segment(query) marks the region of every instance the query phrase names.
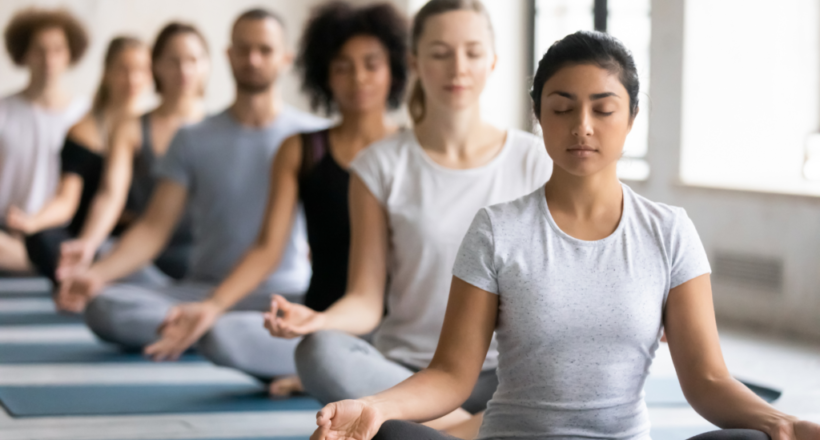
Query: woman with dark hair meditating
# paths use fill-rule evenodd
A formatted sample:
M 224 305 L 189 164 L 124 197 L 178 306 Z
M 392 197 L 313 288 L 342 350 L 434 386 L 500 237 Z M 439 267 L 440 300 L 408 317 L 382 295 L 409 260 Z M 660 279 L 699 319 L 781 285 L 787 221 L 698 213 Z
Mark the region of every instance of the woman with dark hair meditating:
M 428 427 L 404 421 L 428 421 L 451 412 L 469 397 L 494 334 L 498 334 L 498 388 L 488 405 L 478 439 L 648 439 L 650 424 L 642 390 L 663 328 L 686 399 L 700 415 L 723 429 L 699 437 L 716 439 L 820 440 L 820 426 L 780 413 L 730 376 L 722 357 L 714 315 L 707 257 L 694 226 L 684 210 L 645 199 L 617 180 L 616 165 L 638 109 L 638 77 L 632 56 L 618 40 L 599 32 L 577 32 L 555 43 L 539 63 L 532 91 L 534 110 L 542 128 L 544 144 L 555 165 L 551 179 L 538 190 L 518 199 L 479 210 L 462 242 L 455 264 L 449 302 L 438 347 L 430 366 L 390 389 L 370 397 L 331 403 L 319 412 L 314 439 L 438 439 L 451 438 Z

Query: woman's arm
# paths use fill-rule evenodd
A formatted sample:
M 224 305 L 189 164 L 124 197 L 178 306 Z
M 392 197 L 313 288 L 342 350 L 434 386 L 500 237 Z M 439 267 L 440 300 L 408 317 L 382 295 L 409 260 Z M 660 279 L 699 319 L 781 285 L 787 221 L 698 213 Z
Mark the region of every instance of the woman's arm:
M 95 250 L 101 245 L 115 227 L 125 205 L 132 178 L 132 171 L 134 156 L 134 146 L 141 142 L 141 136 L 138 119 L 129 119 L 118 125 L 113 132 L 111 140 L 111 146 L 106 162 L 103 179 L 100 188 L 93 201 L 87 219 L 78 238 L 93 245 Z
M 138 119 L 130 119 L 118 124 L 114 130 L 102 180 L 98 191 L 93 200 L 79 237 L 62 244 L 60 259 L 56 275 L 58 279 L 62 280 L 88 267 L 91 263 L 97 250 L 114 228 L 126 203 L 127 195 L 131 183 L 134 152 L 134 146 L 142 142 Z
M 145 348 L 145 354 L 157 360 L 175 359 L 192 345 L 213 326 L 219 316 L 255 289 L 279 263 L 283 250 L 287 243 L 292 229 L 298 201 L 298 172 L 301 161 L 302 138 L 298 135 L 287 139 L 280 148 L 272 164 L 270 174 L 270 187 L 264 223 L 255 243 L 228 276 L 213 292 L 210 297 L 201 302 L 181 304 L 172 308 L 161 327 L 161 340 Z
M 122 237 L 113 251 L 84 271 L 74 273 L 65 279 L 61 280 L 60 287 L 55 299 L 59 307 L 64 310 L 79 312 L 83 310 L 86 304 L 97 295 L 102 287 L 107 283 L 133 273 L 155 258 L 163 249 L 182 215 L 188 196 L 186 187 L 170 179 L 160 179 L 145 212 L 137 221 Z
M 79 175 L 72 173 L 63 173 L 59 182 L 56 194 L 36 213 L 32 215 L 28 215 L 17 207 L 11 207 L 7 215 L 6 222 L 9 228 L 16 230 L 28 235 L 44 230 L 64 225 L 70 221 L 76 212 L 81 197 L 84 181 Z
M 330 404 L 324 407 L 316 417 L 319 428 L 313 438 L 372 438 L 384 421 L 393 419 L 418 421 L 422 422 L 444 416 L 460 406 L 469 396 L 479 375 L 496 326 L 499 300 L 498 295 L 480 289 L 454 277 L 442 331 L 436 352 L 430 366 L 390 389 L 371 397 L 355 400 L 348 400 Z
M 722 428 L 738 428 L 753 429 L 765 432 L 774 440 L 796 439 L 817 440 L 820 436 L 820 426 L 800 421 L 777 410 L 761 399 L 730 375 L 722 356 L 713 306 L 710 276 L 706 274 L 690 280 L 671 290 L 668 297 L 664 321 L 667 339 L 677 373 L 686 398 L 696 411 L 707 420 Z
M 358 335 L 370 333 L 381 320 L 383 314 L 388 252 L 388 229 L 386 213 L 378 201 L 357 176 L 352 173 L 350 182 L 349 203 L 351 226 L 351 239 L 347 291 L 345 295 L 324 312 L 315 312 L 304 306 L 288 303 L 284 298 L 277 296 L 273 299 L 271 312 L 266 315 L 266 326 L 273 336 L 293 338 L 325 329 L 339 330 Z

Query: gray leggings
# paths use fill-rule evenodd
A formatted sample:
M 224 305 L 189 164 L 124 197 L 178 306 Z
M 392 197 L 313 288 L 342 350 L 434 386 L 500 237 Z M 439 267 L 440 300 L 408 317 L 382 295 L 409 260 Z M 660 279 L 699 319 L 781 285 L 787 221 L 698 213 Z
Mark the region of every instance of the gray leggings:
M 90 302 L 85 312 L 85 319 L 89 328 L 103 340 L 117 344 L 127 349 L 140 349 L 158 340 L 157 330 L 172 306 L 182 302 L 202 301 L 214 289 L 215 285 L 185 282 L 173 285 L 148 287 L 132 284 L 118 284 L 108 287 Z M 202 337 L 195 346 L 198 352 L 215 364 L 237 369 L 263 380 L 268 380 L 278 376 L 295 374 L 295 368 L 293 356 L 298 340 L 289 340 L 271 337 L 263 325 L 263 313 L 269 309 L 269 295 L 256 291 L 219 319 L 212 329 Z M 287 299 L 299 302 L 301 297 L 291 295 Z
M 398 363 L 387 358 L 373 346 L 363 339 L 342 332 L 332 331 L 320 331 L 304 338 L 296 349 L 296 366 L 305 390 L 324 404 L 347 399 L 354 399 L 376 394 L 398 384 L 419 370 Z M 484 410 L 498 385 L 498 380 L 494 370 L 489 370 L 481 373 L 472 394 L 462 407 L 473 414 Z
M 384 423 L 379 431 L 373 440 L 456 440 L 456 438 L 431 428 L 415 423 L 411 422 L 391 420 Z M 769 436 L 762 432 L 754 430 L 731 429 L 729 430 L 721 430 L 708 432 L 691 438 L 690 440 L 769 440 Z

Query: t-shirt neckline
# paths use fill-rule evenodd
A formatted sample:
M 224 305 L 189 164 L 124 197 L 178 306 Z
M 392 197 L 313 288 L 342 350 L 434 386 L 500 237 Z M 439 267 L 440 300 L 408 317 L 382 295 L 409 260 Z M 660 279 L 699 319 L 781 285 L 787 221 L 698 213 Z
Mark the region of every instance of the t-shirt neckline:
M 552 216 L 547 203 L 545 195 L 545 185 L 541 186 L 536 195 L 537 195 L 543 213 L 552 229 L 562 238 L 574 244 L 584 246 L 591 246 L 604 245 L 620 236 L 628 219 L 632 204 L 631 195 L 628 186 L 621 182 L 621 186 L 623 197 L 623 204 L 621 217 L 615 230 L 608 236 L 598 240 L 584 240 L 573 237 L 562 230 L 557 224 Z
M 469 174 L 474 174 L 483 172 L 495 166 L 503 161 L 504 156 L 506 156 L 514 136 L 514 129 L 507 129 L 503 146 L 501 150 L 488 162 L 478 167 L 473 168 L 461 169 L 448 168 L 437 163 L 426 153 L 416 137 L 414 130 L 411 128 L 407 130 L 411 145 L 416 154 L 420 156 L 423 162 L 436 171 L 462 175 Z
M 242 132 L 253 133 L 263 133 L 272 129 L 273 129 L 282 124 L 282 121 L 290 115 L 292 109 L 288 104 L 283 104 L 281 109 L 275 118 L 268 124 L 262 127 L 248 127 L 241 124 L 231 113 L 230 106 L 222 111 L 221 114 L 228 122 L 232 126 Z

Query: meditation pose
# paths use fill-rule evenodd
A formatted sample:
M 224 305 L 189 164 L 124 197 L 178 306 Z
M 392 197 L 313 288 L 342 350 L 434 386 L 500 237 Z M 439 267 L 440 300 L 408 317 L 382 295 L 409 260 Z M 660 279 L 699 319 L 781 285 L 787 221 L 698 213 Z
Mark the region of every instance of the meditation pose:
M 85 29 L 74 16 L 63 10 L 27 9 L 13 16 L 4 33 L 5 46 L 14 64 L 27 69 L 29 74 L 28 84 L 22 91 L 0 99 L 0 272 L 28 272 L 33 268 L 27 254 L 23 233 L 11 230 L 7 222 L 7 216 L 33 215 L 41 209 L 54 194 L 60 180 L 60 153 L 67 131 L 88 111 L 89 105 L 87 98 L 72 96 L 61 80 L 69 67 L 80 61 L 88 45 L 88 37 Z
M 229 309 L 253 292 L 278 264 L 288 242 L 293 221 L 297 217 L 300 202 L 304 209 L 311 254 L 312 274 L 305 298 L 305 306 L 317 311 L 325 310 L 344 294 L 347 283 L 350 226 L 348 208 L 349 166 L 354 157 L 369 144 L 395 132 L 398 128 L 388 120 L 386 112 L 401 105 L 406 80 L 407 25 L 403 16 L 390 4 L 380 4 L 357 8 L 341 2 L 333 2 L 315 9 L 302 38 L 297 63 L 304 87 L 315 108 L 340 115 L 339 123 L 329 129 L 300 133 L 285 139 L 272 164 L 268 203 L 264 222 L 255 242 L 233 270 L 208 296 L 200 301 L 180 304 L 170 310 L 160 340 L 148 347 L 145 352 L 156 359 L 175 358 L 210 330 Z M 259 323 L 262 318 L 247 320 L 248 326 L 231 343 L 238 346 L 249 344 L 255 346 L 258 362 L 267 363 L 279 345 Z M 286 394 L 301 389 L 298 379 L 293 377 L 272 382 L 271 393 Z
M 408 421 L 429 421 L 452 411 L 468 398 L 496 333 L 499 353 L 499 387 L 488 404 L 478 439 L 649 439 L 650 422 L 642 391 L 663 327 L 683 391 L 692 407 L 705 419 L 726 430 L 713 432 L 699 439 L 744 439 L 815 440 L 820 436 L 820 426 L 793 418 L 774 409 L 729 374 L 721 353 L 713 308 L 707 257 L 692 221 L 683 209 L 648 200 L 617 180 L 616 166 L 638 110 L 639 85 L 636 66 L 628 50 L 614 38 L 603 33 L 582 31 L 568 36 L 552 45 L 539 64 L 532 89 L 533 109 L 542 129 L 544 146 L 555 164 L 550 180 L 536 191 L 515 200 L 478 210 L 462 242 L 455 262 L 447 312 L 435 356 L 430 366 L 391 389 L 371 396 L 328 404 L 318 415 L 314 439 L 444 439 L 450 436 Z
M 453 265 L 460 242 L 477 210 L 488 205 L 513 200 L 542 186 L 550 174 L 551 164 L 537 137 L 515 129 L 501 130 L 482 120 L 479 99 L 496 62 L 491 24 L 483 5 L 476 1 L 457 2 L 436 0 L 424 6 L 416 16 L 412 30 L 410 63 L 418 78 L 409 105 L 414 121 L 413 129 L 403 130 L 366 148 L 351 164 L 350 195 L 351 244 L 347 290 L 343 297 L 322 312 L 275 297 L 266 324 L 274 336 L 292 338 L 307 335 L 296 350 L 297 369 L 306 391 L 324 403 L 370 395 L 389 388 L 430 364 L 443 322 Z M 493 347 L 482 360 L 480 377 L 464 407 L 433 425 L 448 429 L 470 419 L 470 414 L 482 411 L 495 390 L 497 356 Z M 353 335 L 366 335 L 372 332 L 372 343 Z
M 161 29 L 151 50 L 152 69 L 155 87 L 160 99 L 159 105 L 151 111 L 140 116 L 122 119 L 112 131 L 110 152 L 102 181 L 77 238 L 63 243 L 57 275 L 59 279 L 69 277 L 72 272 L 87 269 L 112 232 L 129 228 L 145 211 L 158 180 L 153 171 L 157 163 L 166 153 L 174 135 L 180 127 L 201 121 L 204 116 L 203 99 L 210 63 L 206 41 L 197 28 L 185 23 L 172 22 Z M 125 280 L 142 284 L 161 284 L 169 282 L 168 277 L 179 279 L 185 275 L 189 262 L 192 238 L 190 211 L 186 211 L 164 249 L 153 261 L 153 265 L 146 266 L 137 273 L 128 276 Z M 83 299 L 76 303 L 65 301 L 57 305 L 66 310 L 81 311 L 84 305 Z
M 228 275 L 254 241 L 262 223 L 268 194 L 271 163 L 282 141 L 295 133 L 314 131 L 327 125 L 326 121 L 283 105 L 277 96 L 276 80 L 293 58 L 287 47 L 282 23 L 276 15 L 263 9 L 253 9 L 239 16 L 233 27 L 228 53 L 236 82 L 236 99 L 231 107 L 196 124 L 180 128 L 155 170 L 159 179 L 145 212 L 122 237 L 113 251 L 84 271 L 75 273 L 61 283 L 60 294 L 65 301 L 85 304 L 85 322 L 101 339 L 134 349 L 142 349 L 159 339 L 170 310 L 178 303 L 201 301 Z M 303 215 L 298 212 L 288 229 L 280 266 L 257 289 L 225 314 L 199 342 L 196 348 L 216 364 L 237 368 L 263 379 L 294 373 L 293 351 L 297 342 L 283 340 L 267 341 L 264 353 L 244 338 L 243 331 L 255 331 L 264 324 L 260 312 L 268 308 L 271 291 L 300 300 L 311 278 Z M 107 284 L 137 270 L 150 262 L 162 251 L 182 216 L 187 203 L 192 213 L 193 245 L 190 268 L 182 281 L 161 288 L 130 283 Z M 265 355 L 264 363 L 259 361 L 258 355 Z M 272 356 L 269 346 L 275 345 Z
M 56 271 L 62 243 L 78 235 L 88 213 L 92 201 L 100 185 L 104 161 L 109 154 L 109 142 L 111 129 L 120 120 L 133 116 L 150 83 L 150 58 L 146 46 L 140 41 L 131 37 L 117 37 L 110 42 L 105 56 L 102 80 L 96 93 L 91 111 L 69 130 L 60 155 L 62 173 L 56 193 L 38 212 L 30 214 L 13 206 L 9 211 L 6 220 L 7 226 L 26 235 L 25 242 L 29 258 L 38 272 L 56 282 Z

